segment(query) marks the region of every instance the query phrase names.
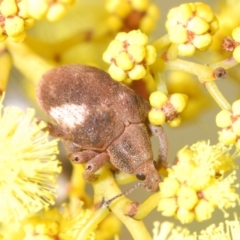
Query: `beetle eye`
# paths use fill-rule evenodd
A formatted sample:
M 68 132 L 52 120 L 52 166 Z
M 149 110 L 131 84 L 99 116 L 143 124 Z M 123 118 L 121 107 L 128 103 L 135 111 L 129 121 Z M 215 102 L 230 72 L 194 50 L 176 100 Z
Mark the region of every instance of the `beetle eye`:
M 137 179 L 142 181 L 146 179 L 146 178 L 145 174 L 141 173 L 137 173 L 139 174 L 136 174 Z

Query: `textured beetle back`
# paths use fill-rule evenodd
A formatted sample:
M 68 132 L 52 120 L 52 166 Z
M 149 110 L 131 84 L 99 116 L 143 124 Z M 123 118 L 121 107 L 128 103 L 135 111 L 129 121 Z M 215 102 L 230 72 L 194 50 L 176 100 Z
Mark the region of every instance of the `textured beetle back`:
M 144 122 L 146 120 L 149 107 L 148 102 L 143 99 L 132 90 L 121 84 L 112 80 L 108 74 L 96 68 L 82 65 L 66 65 L 51 70 L 44 75 L 40 81 L 37 90 L 37 95 L 38 101 L 43 110 L 59 125 L 68 132 L 72 133 L 74 142 L 79 145 L 91 149 L 103 150 L 115 139 L 122 133 L 127 122 L 132 123 Z

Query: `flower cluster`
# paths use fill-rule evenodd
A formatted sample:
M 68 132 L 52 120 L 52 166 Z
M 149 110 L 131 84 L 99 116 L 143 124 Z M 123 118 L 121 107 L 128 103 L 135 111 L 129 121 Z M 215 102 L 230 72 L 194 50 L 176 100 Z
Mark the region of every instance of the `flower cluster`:
M 160 91 L 156 91 L 150 94 L 149 100 L 150 104 L 152 107 L 148 115 L 149 120 L 151 124 L 156 125 L 163 125 L 166 121 L 169 125 L 174 127 L 179 125 L 181 121 L 181 118 L 179 114 L 183 111 L 186 106 L 188 97 L 184 94 L 176 93 L 173 94 L 168 96 L 164 93 Z
M 9 226 L 7 229 L 7 233 L 5 236 L 9 239 L 20 239 L 29 240 L 40 239 L 53 240 L 57 239 L 68 240 L 75 240 L 80 230 L 86 223 L 92 214 L 92 211 L 88 209 L 84 209 L 82 202 L 75 198 L 72 198 L 70 203 L 63 205 L 60 209 L 54 208 L 53 209 L 40 212 L 36 215 L 25 219 L 21 222 L 21 226 L 18 231 L 14 231 Z M 88 235 L 89 239 L 94 239 L 94 233 L 90 232 Z
M 151 133 L 159 136 L 159 155 L 157 163 L 162 180 L 159 184 L 160 190 L 150 196 L 142 203 L 133 202 L 127 195 L 143 183 L 138 182 L 130 189 L 122 192 L 119 185 L 137 181 L 132 169 L 137 166 L 133 141 L 123 141 L 125 149 L 121 149 L 117 154 L 126 151 L 129 157 L 124 164 L 124 168 L 117 169 L 108 163 L 101 167 L 93 158 L 88 164 L 99 169 L 91 183 L 95 195 L 91 198 L 85 190 L 86 182 L 82 176 L 86 170 L 85 164 L 74 165 L 72 172 L 67 166 L 61 176 L 66 184 L 62 185 L 56 200 L 57 179 L 61 170 L 61 163 L 56 159 L 58 140 L 49 140 L 47 131 L 52 126 L 34 118 L 34 109 L 28 109 L 26 113 L 14 107 L 5 107 L 0 117 L 0 161 L 2 173 L 0 177 L 1 188 L 0 201 L 0 239 L 50 240 L 57 239 L 107 239 L 115 237 L 120 233 L 120 224 L 125 224 L 133 239 L 150 239 L 149 230 L 142 220 L 155 208 L 164 215 L 174 217 L 182 223 L 189 223 L 196 220 L 201 222 L 210 218 L 218 207 L 227 218 L 229 208 L 240 202 L 239 197 L 235 158 L 240 155 L 240 99 L 231 105 L 217 86 L 219 78 L 239 79 L 237 68 L 227 71 L 240 63 L 240 35 L 239 0 L 223 0 L 215 16 L 210 6 L 200 2 L 182 4 L 170 10 L 165 21 L 166 33 L 161 36 L 152 36 L 148 33 L 157 27 L 155 34 L 161 33 L 161 22 L 156 26 L 156 21 L 159 16 L 159 7 L 150 0 L 92 0 L 86 1 L 64 0 L 0 0 L 0 95 L 10 88 L 7 84 L 12 66 L 18 70 L 24 78 L 24 89 L 20 89 L 35 102 L 36 98 L 34 94 L 36 85 L 43 73 L 56 66 L 70 63 L 94 65 L 105 71 L 108 63 L 108 71 L 113 79 L 127 85 L 148 101 L 144 114 L 149 116 L 144 123 L 148 129 L 149 123 L 158 127 L 151 126 L 151 131 L 144 133 L 140 147 L 147 145 Z M 218 144 L 210 146 L 209 142 L 200 142 L 179 151 L 173 165 L 165 161 L 168 144 L 172 152 L 172 135 L 168 136 L 168 143 L 160 125 L 166 123 L 172 126 L 178 126 L 181 121 L 187 120 L 183 130 L 185 135 L 194 133 L 194 124 L 186 124 L 196 119 L 201 110 L 212 107 L 211 97 L 222 110 L 216 117 L 216 122 L 221 130 Z M 154 223 L 153 240 L 169 240 L 173 239 L 192 240 L 239 239 L 240 231 L 240 221 L 237 217 L 234 221 L 226 221 L 218 226 L 212 225 L 199 233 L 190 233 L 186 228 L 176 227 L 170 222 Z M 68 153 L 79 151 L 79 146 L 72 142 Z M 206 51 L 195 58 L 183 58 L 180 56 L 191 56 L 199 50 Z M 124 136 L 135 137 L 127 132 L 130 122 L 126 122 Z M 93 95 L 98 93 L 98 88 L 93 85 L 89 87 Z M 61 21 L 49 23 L 58 19 L 66 13 L 66 17 Z M 69 202 L 60 207 L 63 199 Z M 144 155 L 151 155 L 151 147 Z M 138 98 L 134 106 L 138 111 Z M 77 89 L 76 94 L 81 94 L 82 89 Z M 71 11 L 66 11 L 70 6 L 74 6 Z M 26 30 L 36 22 L 31 30 Z M 213 41 L 214 46 L 208 48 Z M 155 1 L 159 6 L 161 1 Z M 92 152 L 97 150 L 92 146 Z
M 159 10 L 155 4 L 151 3 L 147 0 L 140 0 L 142 1 L 134 0 L 106 0 L 106 7 L 107 11 L 111 14 L 108 20 L 108 24 L 111 30 L 118 31 L 123 31 L 127 32 L 135 29 L 139 29 L 144 32 L 148 33 L 152 31 L 159 16 Z
M 0 201 L 1 209 L 0 222 L 7 224 L 9 223 L 13 227 L 17 226 L 19 221 L 31 214 L 35 213 L 42 209 L 46 209 L 53 204 L 56 193 L 56 179 L 62 168 L 56 158 L 58 151 L 56 140 L 48 141 L 48 134 L 41 131 L 47 125 L 42 122 L 38 123 L 34 117 L 35 110 L 29 108 L 25 115 L 20 109 L 12 107 L 5 107 L 3 114 L 0 118 L 0 159 L 1 171 L 0 182 L 1 188 Z
M 29 28 L 34 24 L 34 20 L 30 15 L 26 9 L 27 9 L 28 0 L 22 0 L 18 1 L 12 0 L 3 0 L 0 4 L 0 41 L 4 41 L 7 37 L 14 41 L 18 42 L 22 42 L 26 35 L 25 30 Z
M 35 19 L 38 20 L 42 19 L 45 17 L 50 21 L 54 21 L 58 20 L 65 14 L 67 9 L 76 1 L 74 0 L 27 0 L 27 10 L 30 16 Z
M 69 6 L 73 4 L 74 0 L 56 0 L 58 1 L 53 0 L 47 1 L 49 0 L 21 0 L 17 1 L 13 0 L 2 0 L 0 3 L 0 41 L 4 41 L 8 36 L 12 40 L 16 42 L 20 42 L 24 40 L 26 36 L 26 30 L 34 25 L 34 20 L 39 20 L 45 17 L 50 21 L 54 21 L 59 19 L 65 14 L 66 10 Z
M 110 66 L 108 71 L 112 78 L 117 81 L 122 81 L 128 78 L 132 80 L 138 80 L 144 78 L 148 73 L 148 66 L 154 63 L 156 59 L 156 50 L 152 45 L 148 45 L 148 39 L 147 35 L 143 33 L 139 30 L 134 30 L 128 33 L 122 32 L 118 33 L 114 40 L 110 43 L 107 49 L 103 55 L 103 60 L 109 64 Z
M 235 144 L 237 148 L 240 148 L 240 100 L 237 100 L 232 104 L 232 108 L 229 110 L 222 110 L 217 114 L 216 119 L 216 125 L 221 128 L 222 128 L 222 130 L 219 134 L 219 140 L 225 144 L 228 145 Z
M 226 178 L 223 174 L 237 168 L 234 162 L 233 156 L 227 153 L 230 149 L 219 143 L 219 144 L 212 146 L 205 142 L 199 142 L 188 148 L 186 147 L 179 151 L 176 164 L 170 168 L 168 168 L 168 175 L 160 185 L 160 199 L 158 209 L 164 216 L 174 216 L 183 223 L 190 223 L 195 219 L 200 222 L 210 218 L 215 208 L 217 207 L 224 211 L 224 208 L 234 207 L 239 196 L 234 191 L 234 182 L 236 179 L 236 172 L 232 171 Z
M 178 54 L 182 56 L 192 56 L 195 52 L 196 49 L 203 51 L 209 47 L 212 41 L 212 36 L 218 29 L 218 21 L 211 9 L 209 5 L 199 2 L 195 3 L 189 3 L 183 4 L 178 7 L 172 8 L 167 15 L 167 19 L 166 26 L 169 36 L 171 42 L 178 45 Z

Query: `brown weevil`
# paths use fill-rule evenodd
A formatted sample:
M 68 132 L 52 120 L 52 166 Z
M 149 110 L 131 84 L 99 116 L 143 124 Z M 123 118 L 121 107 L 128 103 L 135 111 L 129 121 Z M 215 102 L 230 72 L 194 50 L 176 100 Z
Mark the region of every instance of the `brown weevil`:
M 86 163 L 85 179 L 89 180 L 93 179 L 94 173 L 108 161 L 119 170 L 127 173 L 136 175 L 137 178 L 142 181 L 142 185 L 149 191 L 157 191 L 160 180 L 159 175 L 154 165 L 153 154 L 150 139 L 151 134 L 159 137 L 160 157 L 163 162 L 166 158 L 167 150 L 167 145 L 165 135 L 161 127 L 150 125 L 147 119 L 150 108 L 149 102 L 138 95 L 133 90 L 122 84 L 111 79 L 109 75 L 103 71 L 93 67 L 82 65 L 73 64 L 71 65 L 61 66 L 51 70 L 44 74 L 37 87 L 37 99 L 42 109 L 54 120 L 55 124 L 48 124 L 47 128 L 51 135 L 62 138 L 66 149 L 68 158 L 76 163 Z

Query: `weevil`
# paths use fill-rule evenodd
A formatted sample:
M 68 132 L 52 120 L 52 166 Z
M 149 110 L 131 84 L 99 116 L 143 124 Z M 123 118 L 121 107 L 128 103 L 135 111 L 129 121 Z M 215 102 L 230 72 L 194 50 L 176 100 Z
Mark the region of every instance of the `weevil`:
M 161 126 L 154 126 L 148 123 L 147 119 L 150 108 L 149 102 L 141 97 L 130 88 L 120 83 L 115 81 L 105 72 L 94 67 L 84 65 L 72 64 L 54 68 L 43 75 L 37 87 L 37 99 L 40 106 L 48 116 L 52 119 L 54 123 L 48 123 L 48 130 L 51 135 L 62 138 L 65 146 L 68 158 L 75 163 L 86 163 L 85 177 L 88 181 L 94 178 L 94 173 L 104 165 L 108 160 L 116 168 L 121 171 L 126 173 L 133 174 L 141 181 L 143 186 L 149 191 L 157 191 L 160 180 L 159 174 L 155 167 L 151 145 L 150 136 L 155 135 L 159 137 L 160 157 L 163 162 L 166 158 L 167 152 L 167 144 L 165 135 Z

